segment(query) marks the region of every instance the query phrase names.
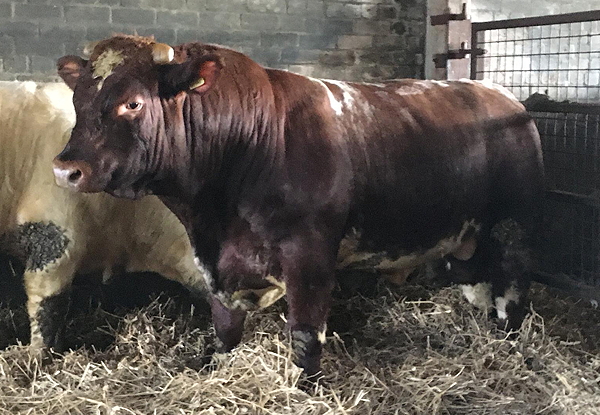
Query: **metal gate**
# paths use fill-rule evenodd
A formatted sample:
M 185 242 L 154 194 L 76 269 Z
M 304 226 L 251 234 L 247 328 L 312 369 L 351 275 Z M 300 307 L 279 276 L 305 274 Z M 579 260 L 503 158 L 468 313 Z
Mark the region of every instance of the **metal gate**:
M 547 192 L 545 207 L 544 234 L 539 249 L 542 273 L 568 275 L 585 284 L 600 285 L 600 45 L 600 11 L 551 16 L 473 23 L 471 45 L 473 49 L 484 52 L 471 59 L 471 79 L 489 79 L 508 88 L 523 102 L 536 120 L 542 138 Z

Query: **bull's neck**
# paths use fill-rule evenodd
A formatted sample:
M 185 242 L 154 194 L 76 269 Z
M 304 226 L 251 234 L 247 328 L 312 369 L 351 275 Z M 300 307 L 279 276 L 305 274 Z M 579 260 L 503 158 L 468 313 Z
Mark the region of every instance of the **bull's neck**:
M 277 146 L 278 128 L 266 112 L 258 108 L 234 108 L 229 111 L 219 111 L 215 109 L 222 107 L 198 95 L 187 94 L 178 107 L 178 123 L 165 131 L 171 152 L 168 182 L 178 184 L 162 192 L 174 192 L 186 202 L 193 203 L 206 190 L 217 191 L 232 204 L 246 193 L 255 191 L 257 186 L 265 184 L 266 166 L 277 166 L 278 150 Z

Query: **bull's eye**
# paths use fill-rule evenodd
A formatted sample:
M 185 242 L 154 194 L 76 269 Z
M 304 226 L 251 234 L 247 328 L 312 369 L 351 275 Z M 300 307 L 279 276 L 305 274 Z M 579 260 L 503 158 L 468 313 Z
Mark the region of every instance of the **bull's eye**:
M 144 106 L 144 101 L 142 97 L 136 97 L 132 97 L 130 101 L 126 101 L 119 105 L 116 109 L 116 115 L 125 117 L 129 119 L 132 119 L 136 117 L 141 114 L 140 110 L 142 110 Z
M 142 106 L 142 103 L 133 101 L 135 102 L 130 102 L 126 104 L 126 108 L 129 110 L 134 110 L 132 111 L 140 110 Z

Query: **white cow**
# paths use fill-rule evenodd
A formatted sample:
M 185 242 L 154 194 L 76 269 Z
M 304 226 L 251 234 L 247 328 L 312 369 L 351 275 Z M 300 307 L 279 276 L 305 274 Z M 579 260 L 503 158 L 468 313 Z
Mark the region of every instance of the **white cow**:
M 31 324 L 31 345 L 36 348 L 46 347 L 62 348 L 62 335 L 69 302 L 69 289 L 76 272 L 102 271 L 107 278 L 114 268 L 129 271 L 153 271 L 201 293 L 204 289 L 203 277 L 194 263 L 194 255 L 184 228 L 175 216 L 155 197 L 147 197 L 139 201 L 128 201 L 103 194 L 77 194 L 56 186 L 52 172 L 52 159 L 65 146 L 75 119 L 72 103 L 72 91 L 64 84 L 38 84 L 31 82 L 0 82 L 0 249 L 23 260 L 25 265 L 24 284 L 28 299 L 27 306 Z

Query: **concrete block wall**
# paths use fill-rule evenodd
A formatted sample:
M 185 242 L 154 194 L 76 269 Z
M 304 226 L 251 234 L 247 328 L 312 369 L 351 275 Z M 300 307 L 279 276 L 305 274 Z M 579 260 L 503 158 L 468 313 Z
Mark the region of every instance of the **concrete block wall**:
M 228 46 L 248 54 L 259 63 L 308 75 L 346 80 L 376 80 L 400 77 L 422 77 L 426 14 L 426 0 L 105 0 L 0 0 L 0 80 L 55 80 L 55 59 L 65 54 L 80 54 L 86 42 L 106 37 L 116 32 L 155 36 L 160 41 L 173 44 L 197 40 Z

